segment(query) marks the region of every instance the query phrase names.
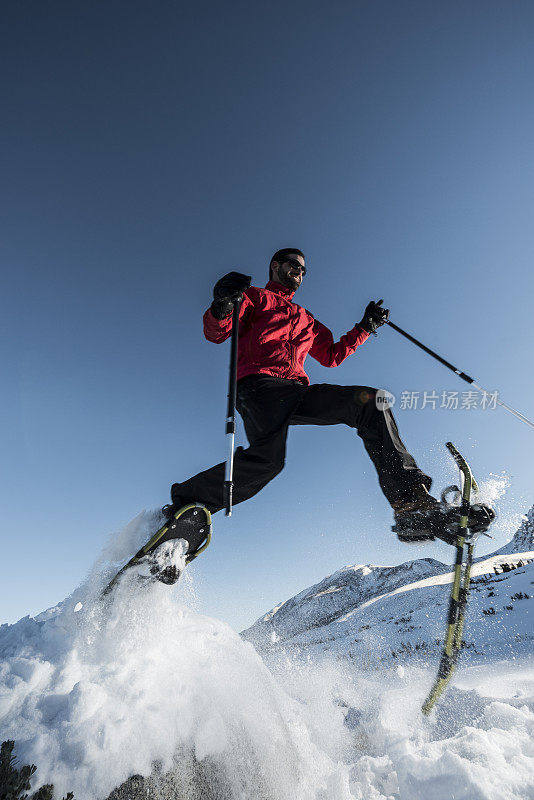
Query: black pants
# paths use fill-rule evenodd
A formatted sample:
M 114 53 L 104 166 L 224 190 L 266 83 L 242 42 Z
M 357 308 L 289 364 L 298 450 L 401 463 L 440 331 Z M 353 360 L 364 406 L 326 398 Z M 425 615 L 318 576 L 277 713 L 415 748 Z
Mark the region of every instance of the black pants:
M 423 483 L 430 489 L 431 478 L 421 472 L 400 438 L 394 418 L 389 409 L 380 410 L 375 403 L 376 389 L 368 387 L 321 384 L 305 386 L 298 381 L 259 375 L 245 377 L 238 382 L 237 409 L 242 417 L 250 446 L 246 449 L 239 447 L 235 452 L 233 502 L 240 503 L 256 494 L 284 468 L 287 434 L 289 425 L 325 425 L 344 424 L 356 430 L 375 466 L 382 491 L 391 504 L 409 492 L 413 485 Z M 172 485 L 171 494 L 174 503 L 201 502 L 213 513 L 223 508 L 223 487 L 225 464 L 221 463 L 183 482 Z

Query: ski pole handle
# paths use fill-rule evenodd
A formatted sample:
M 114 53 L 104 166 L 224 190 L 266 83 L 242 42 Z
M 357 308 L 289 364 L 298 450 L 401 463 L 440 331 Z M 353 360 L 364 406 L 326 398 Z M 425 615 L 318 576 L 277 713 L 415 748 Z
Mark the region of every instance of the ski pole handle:
M 226 433 L 228 450 L 226 463 L 223 493 L 225 512 L 226 516 L 231 516 L 233 499 L 233 475 L 235 431 L 235 409 L 237 393 L 237 360 L 239 315 L 242 302 L 242 295 L 234 301 L 232 317 L 231 352 L 230 357 L 229 384 L 226 423 Z

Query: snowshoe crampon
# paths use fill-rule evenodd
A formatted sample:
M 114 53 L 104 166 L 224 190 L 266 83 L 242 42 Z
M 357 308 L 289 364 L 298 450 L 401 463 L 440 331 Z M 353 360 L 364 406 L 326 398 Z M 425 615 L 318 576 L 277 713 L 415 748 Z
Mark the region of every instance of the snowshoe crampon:
M 119 571 L 102 592 L 102 596 L 106 596 L 113 588 L 121 576 L 129 569 L 147 560 L 151 559 L 150 571 L 151 579 L 160 581 L 168 585 L 176 583 L 182 571 L 174 564 L 163 563 L 158 552 L 161 547 L 170 541 L 184 539 L 186 544 L 185 566 L 207 548 L 211 539 L 211 515 L 207 508 L 200 504 L 188 504 L 175 511 L 153 535 L 145 545 Z
M 155 577 L 159 581 L 167 585 L 172 585 L 176 583 L 181 574 L 177 566 L 173 565 L 170 565 L 160 570 L 157 566 L 153 565 L 150 570 L 151 575 Z

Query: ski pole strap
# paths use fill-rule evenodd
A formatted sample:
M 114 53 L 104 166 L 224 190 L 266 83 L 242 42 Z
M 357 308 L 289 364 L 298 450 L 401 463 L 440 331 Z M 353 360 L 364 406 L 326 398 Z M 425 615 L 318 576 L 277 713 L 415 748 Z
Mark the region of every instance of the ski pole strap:
M 385 323 L 434 358 L 452 371 L 462 379 L 487 395 L 493 394 L 475 382 L 475 380 L 464 372 L 460 370 L 452 364 L 404 330 L 388 319 Z M 496 403 L 519 419 L 534 430 L 534 423 L 524 415 L 505 403 L 496 396 L 494 392 Z

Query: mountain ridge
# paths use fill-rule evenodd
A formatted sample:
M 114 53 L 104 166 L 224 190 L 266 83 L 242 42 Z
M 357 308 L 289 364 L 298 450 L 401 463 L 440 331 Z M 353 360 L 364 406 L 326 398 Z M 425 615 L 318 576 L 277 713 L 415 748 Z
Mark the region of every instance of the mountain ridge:
M 449 592 L 445 585 L 452 583 L 452 566 L 430 558 L 407 561 L 392 567 L 369 565 L 346 566 L 273 608 L 242 633 L 243 638 L 251 642 L 264 658 L 288 649 L 315 656 L 321 647 L 325 654 L 332 650 L 338 658 L 353 657 L 363 650 L 379 649 L 381 658 L 386 657 L 388 648 L 384 643 L 389 639 L 395 644 L 389 649 L 391 655 L 402 644 L 406 652 L 429 651 L 442 634 Z M 516 631 L 518 615 L 511 617 L 510 612 L 518 607 L 514 595 L 530 600 L 528 576 L 532 570 L 530 563 L 534 558 L 534 505 L 525 516 L 519 528 L 509 542 L 492 554 L 480 557 L 474 562 L 472 585 L 475 612 L 481 588 L 486 587 L 486 599 L 503 595 L 502 608 L 510 617 L 506 622 L 500 619 L 500 641 L 505 628 L 511 637 L 524 634 Z M 472 635 L 481 649 L 495 653 L 495 647 L 488 642 L 483 648 L 470 612 L 465 632 Z M 487 608 L 478 608 L 478 617 L 498 617 L 497 612 L 490 603 Z M 516 569 L 520 571 L 503 587 L 502 582 Z M 381 626 L 391 628 L 387 636 L 381 633 Z M 400 642 L 399 632 L 406 634 Z M 384 646 L 376 648 L 380 639 Z M 439 608 L 439 614 L 429 613 Z

